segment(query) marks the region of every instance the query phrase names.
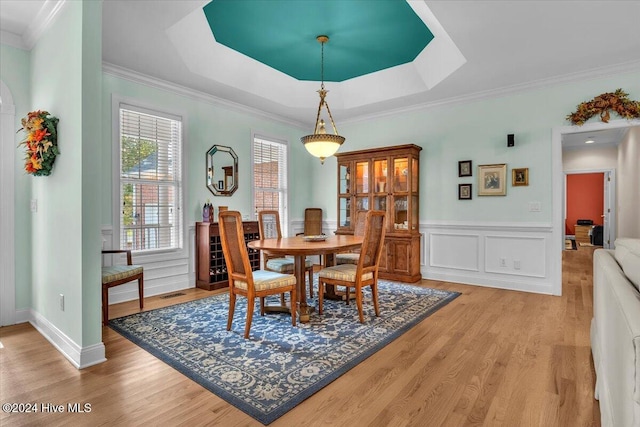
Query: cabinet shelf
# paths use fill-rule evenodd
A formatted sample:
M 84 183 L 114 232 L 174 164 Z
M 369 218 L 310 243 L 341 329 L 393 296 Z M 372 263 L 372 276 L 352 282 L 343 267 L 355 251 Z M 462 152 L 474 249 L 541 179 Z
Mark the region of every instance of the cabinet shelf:
M 228 275 L 221 242 L 218 223 L 214 223 L 196 222 L 196 237 L 195 241 L 196 249 L 196 287 L 209 290 L 219 289 L 228 287 Z M 259 231 L 257 221 L 248 221 L 243 223 L 245 243 L 259 239 Z M 253 271 L 260 269 L 260 252 L 254 249 L 248 248 L 250 263 Z

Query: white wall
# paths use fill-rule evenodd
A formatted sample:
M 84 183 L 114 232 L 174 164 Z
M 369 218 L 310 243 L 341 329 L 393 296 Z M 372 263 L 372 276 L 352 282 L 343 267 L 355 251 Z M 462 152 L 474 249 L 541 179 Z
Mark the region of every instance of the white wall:
M 617 213 L 617 223 L 618 237 L 629 237 L 640 238 L 640 127 L 636 126 L 629 129 L 623 140 L 618 147 Z
M 562 154 L 563 166 L 563 171 L 583 171 L 590 170 L 617 169 L 618 161 L 618 151 L 617 147 L 609 147 L 599 148 L 595 147 L 593 148 L 585 148 L 579 149 L 563 150 Z

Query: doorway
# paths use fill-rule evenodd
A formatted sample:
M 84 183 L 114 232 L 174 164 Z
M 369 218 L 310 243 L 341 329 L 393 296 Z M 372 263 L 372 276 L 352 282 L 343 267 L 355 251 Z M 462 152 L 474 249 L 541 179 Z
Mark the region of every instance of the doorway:
M 552 287 L 554 295 L 562 295 L 562 253 L 565 246 L 564 238 L 565 234 L 565 202 L 565 193 L 563 163 L 563 136 L 589 132 L 616 129 L 626 129 L 640 125 L 640 120 L 621 120 L 613 120 L 608 123 L 599 122 L 586 124 L 582 126 L 560 126 L 552 129 L 552 203 L 553 207 L 552 218 L 553 229 L 552 233 L 551 266 Z M 616 195 L 612 193 L 607 197 L 611 200 Z M 615 231 L 615 227 L 610 224 L 609 228 Z M 610 238 L 611 242 L 615 241 Z
M 591 244 L 609 249 L 615 239 L 615 219 L 616 215 L 615 190 L 615 169 L 609 169 L 603 170 L 595 169 L 582 171 L 565 171 L 565 201 L 564 205 L 565 219 L 565 236 L 572 236 L 583 244 Z M 591 238 L 587 237 L 587 242 L 583 231 L 588 228 Z M 586 221 L 590 221 L 595 228 L 587 227 Z

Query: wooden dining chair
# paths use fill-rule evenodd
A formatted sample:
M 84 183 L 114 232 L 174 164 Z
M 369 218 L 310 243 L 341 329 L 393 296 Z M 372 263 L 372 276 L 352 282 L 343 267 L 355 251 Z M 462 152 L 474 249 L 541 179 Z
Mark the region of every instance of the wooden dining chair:
M 102 282 L 102 310 L 103 324 L 107 325 L 109 320 L 108 317 L 108 292 L 109 288 L 134 281 L 138 281 L 139 306 L 142 311 L 144 303 L 143 266 L 132 264 L 132 257 L 131 250 L 102 250 L 102 254 L 126 254 L 127 261 L 127 265 L 117 264 L 103 266 L 101 270 Z
M 323 210 L 320 208 L 306 208 L 304 214 L 304 231 L 301 233 L 297 233 L 296 235 L 312 236 L 316 236 L 323 235 L 322 223 L 323 219 Z M 318 254 L 319 260 L 319 264 L 324 266 L 323 256 Z M 311 297 L 313 297 L 313 288 L 314 287 L 310 286 L 309 291 Z
M 245 241 L 241 214 L 236 211 L 224 211 L 219 213 L 218 219 L 221 242 L 229 279 L 229 293 L 230 297 L 227 330 L 231 330 L 237 295 L 247 297 L 247 311 L 244 338 L 248 338 L 253 316 L 255 297 L 260 298 L 260 314 L 264 315 L 265 309 L 264 300 L 266 296 L 282 294 L 286 292 L 290 292 L 292 325 L 296 326 L 296 277 L 291 274 L 283 274 L 272 271 L 262 270 L 252 271 Z
M 374 308 L 376 316 L 379 316 L 379 311 L 377 285 L 379 263 L 384 243 L 385 231 L 385 211 L 367 211 L 364 229 L 364 237 L 357 265 L 345 264 L 325 268 L 319 271 L 319 285 L 318 289 L 319 299 L 318 313 L 323 314 L 323 305 L 324 285 L 335 285 L 347 287 L 347 301 L 349 297 L 349 288 L 355 288 L 357 305 L 360 322 L 364 324 L 362 287 L 370 285 Z
M 336 254 L 335 261 L 336 265 L 345 264 L 352 264 L 357 265 L 359 258 L 360 249 L 348 252 L 340 253 Z M 366 215 L 368 211 L 364 210 L 360 210 L 356 212 L 356 219 L 354 231 L 354 236 L 364 236 L 364 230 L 366 219 Z
M 279 212 L 275 210 L 265 210 L 258 213 L 259 234 L 261 240 L 273 238 L 282 239 L 281 227 L 280 223 Z M 283 257 L 279 255 L 273 255 L 268 253 L 268 251 L 263 251 L 263 270 L 273 271 L 284 274 L 294 274 L 294 259 L 289 257 Z M 309 260 L 305 259 L 305 270 L 308 274 L 309 282 L 309 289 L 310 297 L 313 297 L 313 263 Z

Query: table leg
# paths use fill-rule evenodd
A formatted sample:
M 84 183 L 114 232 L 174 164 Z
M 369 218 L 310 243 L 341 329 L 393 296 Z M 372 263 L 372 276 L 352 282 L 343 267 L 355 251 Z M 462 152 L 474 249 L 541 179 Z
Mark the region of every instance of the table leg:
M 298 298 L 298 309 L 299 321 L 302 323 L 308 323 L 310 319 L 310 315 L 314 310 L 314 306 L 307 306 L 306 293 L 305 266 L 305 255 L 296 255 L 294 258 L 294 273 L 296 277 Z

